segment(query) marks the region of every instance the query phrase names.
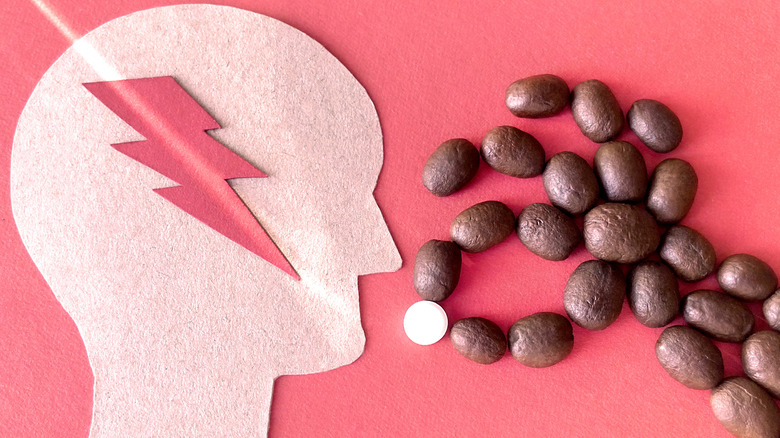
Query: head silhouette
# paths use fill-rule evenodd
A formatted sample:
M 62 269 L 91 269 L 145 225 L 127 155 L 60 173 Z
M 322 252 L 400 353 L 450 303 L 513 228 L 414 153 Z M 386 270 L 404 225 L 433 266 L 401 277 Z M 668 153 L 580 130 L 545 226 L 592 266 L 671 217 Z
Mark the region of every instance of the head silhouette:
M 71 315 L 83 337 L 95 378 L 92 436 L 254 436 L 266 434 L 273 380 L 279 375 L 320 372 L 350 363 L 362 353 L 365 338 L 360 322 L 357 276 L 400 268 L 400 258 L 372 194 L 382 163 L 382 137 L 377 114 L 366 92 L 342 64 L 311 38 L 276 20 L 239 9 L 207 5 L 183 5 L 140 12 L 109 22 L 79 40 L 44 74 L 19 120 L 12 153 L 11 194 L 15 220 L 29 253 L 65 310 Z M 110 145 L 149 140 L 82 85 L 87 83 L 170 76 L 220 126 L 206 134 L 266 176 L 229 179 L 228 184 L 301 279 L 231 238 L 218 223 L 208 224 L 179 204 L 194 198 L 165 196 L 159 189 L 187 185 Z M 221 212 L 199 205 L 200 211 L 219 223 Z

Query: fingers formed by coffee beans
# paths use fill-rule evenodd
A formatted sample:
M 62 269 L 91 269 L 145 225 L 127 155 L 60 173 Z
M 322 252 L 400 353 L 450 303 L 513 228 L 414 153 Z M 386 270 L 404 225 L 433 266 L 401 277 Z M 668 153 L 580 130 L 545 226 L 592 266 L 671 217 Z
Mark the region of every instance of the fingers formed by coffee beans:
M 682 300 L 682 309 L 683 317 L 687 323 L 713 338 L 719 341 L 728 342 L 743 342 L 752 331 L 755 321 L 753 314 L 742 302 L 722 292 L 710 290 L 697 290 L 685 296 Z
M 725 380 L 710 392 L 710 404 L 716 418 L 729 432 L 740 438 L 777 438 L 780 434 L 780 411 L 770 395 L 756 383 L 745 377 L 732 377 Z
M 569 102 L 569 88 L 565 81 L 558 76 L 547 74 L 542 74 L 528 77 L 514 82 L 507 88 L 505 101 L 507 107 L 515 116 L 527 118 L 539 118 L 552 116 L 561 112 Z
M 676 223 L 683 219 L 692 206 L 698 186 L 698 178 L 692 166 L 687 161 L 673 158 L 664 160 L 656 166 L 651 178 L 646 204 L 648 209 L 655 217 L 658 222 L 664 224 L 671 224 Z
M 548 367 L 561 361 L 569 355 L 573 348 L 573 331 L 570 321 L 560 314 L 548 312 L 540 312 L 520 319 L 511 326 L 508 333 L 509 350 L 513 357 L 522 364 L 534 368 Z
M 506 338 L 502 330 L 493 322 L 483 318 L 477 317 L 472 317 L 459 320 L 452 327 L 450 333 L 450 340 L 455 349 L 462 355 L 468 359 L 481 364 L 490 364 L 496 362 L 504 356 L 507 348 L 507 343 Z
M 464 251 L 472 253 L 480 252 L 490 248 L 501 242 L 515 230 L 515 217 L 513 212 L 503 203 L 496 201 L 486 201 L 477 204 L 461 212 L 453 221 L 450 228 L 451 239 Z
M 533 253 L 547 260 L 558 261 L 566 259 L 576 247 L 582 239 L 581 233 L 574 220 L 555 207 L 547 204 L 536 203 L 528 205 L 520 214 L 517 223 L 517 234 L 521 242 Z
M 666 326 L 676 317 L 679 311 L 680 298 L 678 281 L 673 272 L 664 264 L 653 261 L 647 261 L 638 264 L 630 272 L 627 281 L 628 285 L 627 294 L 629 306 L 639 322 L 648 327 L 655 328 Z
M 724 378 L 724 365 L 722 355 L 720 351 L 711 340 L 694 329 L 687 326 L 678 325 L 669 327 L 664 330 L 657 341 L 655 349 L 657 359 L 666 372 L 673 378 L 687 387 L 699 390 L 710 389 L 716 386 Z
M 626 280 L 618 267 L 600 260 L 591 260 L 581 263 L 570 276 L 565 286 L 563 299 L 565 310 L 571 320 L 582 327 L 591 330 L 603 330 L 616 320 L 621 312 L 626 292 Z
M 655 100 L 643 99 L 633 103 L 627 114 L 627 118 L 629 127 L 645 145 L 656 152 L 667 153 L 677 148 L 681 141 L 683 132 L 679 118 L 665 105 Z
M 776 290 L 778 285 L 778 280 L 777 276 L 770 266 L 756 257 L 748 254 L 737 254 L 727 257 L 721 264 L 717 273 L 718 284 L 726 292 L 737 298 L 748 301 L 764 300 Z
M 763 305 L 763 314 L 769 326 L 776 330 L 780 331 L 780 290 L 776 290 L 770 297 L 766 299 Z
M 457 245 L 450 241 L 430 240 L 420 248 L 415 259 L 413 278 L 414 287 L 421 299 L 439 302 L 450 296 L 459 282 L 462 260 L 461 252 Z
M 650 214 L 641 208 L 633 205 L 616 203 L 607 203 L 595 207 L 585 215 L 583 232 L 586 248 L 595 257 L 605 261 L 621 263 L 633 263 L 641 260 L 653 253 L 658 246 L 660 239 L 656 223 Z
M 698 281 L 704 278 L 714 270 L 716 261 L 715 251 L 711 243 L 697 231 L 683 225 L 676 225 L 669 228 L 662 238 L 659 253 L 662 260 L 668 264 L 679 278 L 688 282 Z
M 440 197 L 447 196 L 456 192 L 462 188 L 472 180 L 478 171 L 480 160 L 480 153 L 472 143 L 464 139 L 451 139 L 441 144 L 431 155 L 425 163 L 422 176 L 424 186 L 433 194 Z
M 764 330 L 756 333 L 752 335 L 743 343 L 742 348 L 741 356 L 743 368 L 747 376 L 767 390 L 776 398 L 780 398 L 780 333 L 770 330 Z
M 483 139 L 481 145 L 481 154 L 484 160 L 490 167 L 499 172 L 513 177 L 524 178 L 534 177 L 541 174 L 544 168 L 545 160 L 545 153 L 540 143 L 531 135 L 514 127 L 508 126 L 499 126 L 490 130 Z
M 643 200 L 647 191 L 648 181 L 647 168 L 643 156 L 632 144 L 622 141 L 613 141 L 601 145 L 594 156 L 593 165 L 594 170 L 599 180 L 606 199 L 613 202 L 638 202 Z
M 572 91 L 571 98 L 571 107 L 574 120 L 584 135 L 594 142 L 601 143 L 611 140 L 619 135 L 624 126 L 624 115 L 617 100 L 607 85 L 597 80 L 587 80 L 576 85 Z
M 572 215 L 579 215 L 584 213 L 596 203 L 599 195 L 599 186 L 595 174 L 588 163 L 580 156 L 572 152 L 562 152 L 552 156 L 548 162 L 543 173 L 543 184 L 548 197 L 553 205 Z

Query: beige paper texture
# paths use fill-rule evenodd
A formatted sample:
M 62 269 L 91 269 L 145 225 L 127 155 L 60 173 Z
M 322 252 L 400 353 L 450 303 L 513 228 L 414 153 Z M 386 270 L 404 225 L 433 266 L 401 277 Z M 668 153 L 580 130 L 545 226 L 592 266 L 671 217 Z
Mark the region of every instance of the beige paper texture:
M 274 19 L 238 9 L 208 5 L 184 5 L 147 10 L 111 21 L 80 39 L 43 75 L 19 121 L 12 151 L 11 193 L 14 216 L 26 247 L 59 301 L 78 325 L 96 378 L 91 436 L 261 436 L 266 435 L 273 381 L 278 375 L 320 372 L 350 363 L 363 352 L 364 340 L 358 304 L 357 275 L 399 269 L 401 261 L 372 194 L 383 161 L 381 132 L 377 114 L 365 90 L 337 59 L 306 35 Z M 88 92 L 81 83 L 171 75 L 224 127 L 209 134 L 266 173 L 269 178 L 231 180 L 234 188 L 302 277 L 300 282 L 177 208 L 151 190 L 176 184 L 112 148 L 110 144 L 144 139 Z

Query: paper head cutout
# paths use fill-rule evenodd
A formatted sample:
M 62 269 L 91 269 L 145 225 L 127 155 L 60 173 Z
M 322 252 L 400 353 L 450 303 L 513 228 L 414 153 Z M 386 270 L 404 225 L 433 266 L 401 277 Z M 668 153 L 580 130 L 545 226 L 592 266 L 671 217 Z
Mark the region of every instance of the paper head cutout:
M 366 92 L 342 64 L 308 36 L 276 20 L 243 10 L 209 5 L 184 5 L 147 10 L 111 21 L 77 41 L 43 76 L 20 118 L 12 151 L 11 192 L 14 215 L 23 241 L 51 289 L 80 329 L 95 376 L 92 436 L 262 436 L 267 429 L 273 379 L 279 375 L 319 372 L 350 363 L 363 352 L 364 336 L 360 321 L 357 285 L 358 275 L 398 269 L 401 261 L 372 194 L 382 163 L 382 136 L 376 112 Z M 234 225 L 207 224 L 195 217 L 215 213 L 196 201 L 186 211 L 178 207 L 189 199 L 182 193 L 164 197 L 154 191 L 189 183 L 144 164 L 110 145 L 154 140 L 135 129 L 81 84 L 169 76 L 217 123 L 206 134 L 258 170 L 255 175 L 227 181 L 231 188 L 249 210 L 300 276 L 300 281 L 228 236 Z

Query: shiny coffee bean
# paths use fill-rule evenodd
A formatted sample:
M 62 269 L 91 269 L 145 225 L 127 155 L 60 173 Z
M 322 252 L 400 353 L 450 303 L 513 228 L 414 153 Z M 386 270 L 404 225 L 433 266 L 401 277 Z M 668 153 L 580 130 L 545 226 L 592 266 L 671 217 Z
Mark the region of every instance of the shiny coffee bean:
M 683 160 L 672 158 L 663 161 L 656 166 L 651 178 L 646 204 L 647 208 L 655 217 L 658 222 L 664 224 L 672 224 L 681 221 L 689 211 L 693 203 L 698 187 L 698 179 L 693 167 L 687 162 Z
M 687 387 L 699 390 L 710 389 L 716 386 L 724 378 L 724 365 L 722 355 L 720 351 L 711 340 L 694 329 L 687 326 L 678 325 L 666 328 L 659 337 L 655 348 L 657 360 L 670 376 Z
M 683 297 L 681 304 L 683 317 L 688 324 L 719 341 L 728 342 L 743 342 L 752 331 L 755 322 L 753 314 L 742 302 L 722 292 L 710 290 L 697 290 Z
M 700 233 L 688 227 L 680 225 L 676 225 L 669 228 L 662 238 L 659 250 L 659 254 L 662 260 L 668 264 L 679 278 L 688 282 L 698 281 L 704 278 L 714 270 L 716 261 L 715 251 L 711 243 Z
M 589 252 L 597 258 L 605 261 L 621 263 L 633 263 L 648 257 L 658 246 L 660 238 L 656 223 L 650 214 L 641 208 L 633 205 L 614 203 L 607 203 L 595 207 L 585 215 L 583 232 L 585 245 Z
M 664 264 L 653 261 L 647 261 L 638 264 L 629 272 L 627 294 L 629 306 L 639 322 L 648 327 L 655 328 L 666 326 L 676 317 L 679 311 L 680 296 L 678 282 L 673 272 Z
M 548 162 L 543 173 L 543 184 L 548 197 L 553 205 L 572 215 L 578 215 L 584 213 L 595 204 L 599 194 L 599 185 L 593 170 L 583 158 L 573 152 L 562 152 L 552 156 Z
M 531 135 L 514 127 L 508 126 L 499 126 L 490 130 L 483 139 L 481 145 L 481 154 L 486 163 L 496 171 L 513 177 L 524 178 L 534 177 L 541 174 L 544 168 L 545 160 L 545 153 L 540 143 Z
M 539 118 L 552 116 L 562 111 L 569 102 L 569 88 L 565 81 L 557 76 L 548 74 L 543 74 L 524 78 L 513 83 L 507 88 L 505 101 L 508 108 L 515 116 L 527 118 Z
M 742 346 L 741 358 L 744 371 L 747 376 L 767 390 L 776 398 L 780 398 L 780 333 L 770 330 L 766 330 L 755 333 L 746 340 Z
M 533 253 L 547 260 L 557 261 L 566 259 L 576 247 L 582 239 L 580 230 L 572 219 L 555 207 L 547 204 L 536 203 L 527 206 L 519 215 L 517 223 L 517 234 L 522 243 Z
M 767 392 L 754 382 L 744 377 L 733 377 L 725 380 L 710 393 L 710 404 L 716 418 L 730 433 L 740 438 L 777 438 L 780 434 L 780 410 Z
M 555 313 L 541 312 L 524 317 L 513 324 L 508 332 L 509 350 L 513 357 L 522 364 L 530 367 L 539 368 L 551 366 L 565 359 L 572 351 L 574 339 L 571 323 L 563 316 Z
M 414 287 L 420 297 L 425 300 L 439 302 L 450 296 L 459 282 L 462 260 L 461 252 L 457 245 L 450 241 L 430 240 L 420 248 L 415 259 L 413 278 Z
M 770 266 L 756 257 L 748 254 L 736 254 L 728 257 L 723 261 L 718 270 L 717 275 L 719 285 L 726 292 L 742 300 L 751 301 L 764 300 L 776 290 L 778 285 L 778 280 L 777 276 Z
M 502 330 L 493 322 L 483 318 L 477 317 L 472 317 L 458 320 L 452 327 L 450 331 L 450 340 L 455 349 L 462 355 L 468 359 L 481 364 L 488 364 L 496 362 L 504 356 L 507 348 L 507 343 L 506 338 Z
M 474 253 L 483 251 L 501 242 L 515 230 L 515 220 L 514 213 L 503 203 L 496 201 L 485 201 L 469 208 L 460 213 L 453 221 L 450 228 L 451 239 L 464 251 Z
M 643 99 L 633 103 L 627 114 L 627 118 L 629 127 L 645 145 L 656 152 L 667 153 L 677 148 L 681 141 L 683 132 L 679 118 L 665 105 L 655 100 Z
M 644 199 L 647 190 L 648 182 L 647 168 L 644 159 L 639 151 L 632 144 L 622 141 L 613 141 L 601 145 L 594 156 L 593 167 L 600 182 L 606 199 L 615 202 L 638 202 Z
M 580 264 L 570 276 L 564 290 L 564 308 L 570 319 L 581 327 L 591 330 L 601 330 L 607 327 L 617 319 L 622 309 L 626 291 L 626 284 L 624 276 L 618 267 L 600 260 L 591 260 Z
M 431 155 L 426 162 L 422 173 L 423 184 L 433 195 L 441 197 L 455 193 L 469 183 L 477 173 L 480 162 L 480 156 L 479 152 L 472 143 L 464 139 L 451 139 L 441 144 Z
M 576 123 L 584 135 L 594 142 L 601 143 L 611 140 L 619 135 L 624 125 L 624 119 L 622 111 L 618 102 L 614 95 L 607 85 L 597 80 L 589 80 L 580 83 L 572 89 L 571 102 L 572 113 Z
M 776 330 L 780 331 L 780 289 L 776 291 L 765 300 L 763 304 L 763 314 L 769 326 Z

